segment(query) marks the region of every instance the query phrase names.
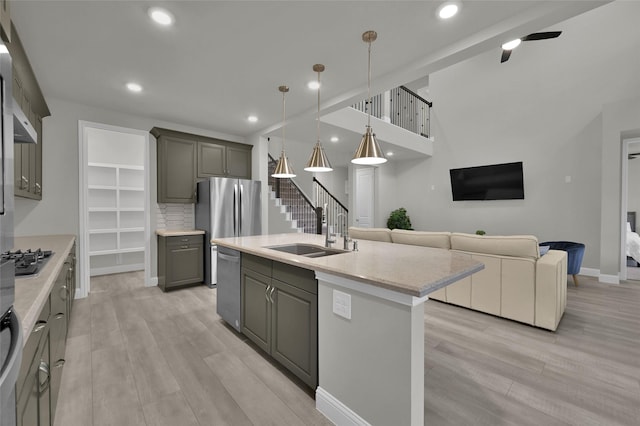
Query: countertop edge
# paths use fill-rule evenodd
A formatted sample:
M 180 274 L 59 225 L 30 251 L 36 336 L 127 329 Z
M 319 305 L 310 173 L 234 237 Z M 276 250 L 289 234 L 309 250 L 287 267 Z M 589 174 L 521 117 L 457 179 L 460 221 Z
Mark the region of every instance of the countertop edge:
M 45 277 L 42 273 L 36 278 L 16 278 L 16 287 L 26 283 L 21 280 L 44 280 L 44 282 L 31 303 L 23 303 L 29 306 L 24 312 L 16 307 L 18 300 L 18 292 L 16 288 L 16 300 L 14 300 L 14 309 L 20 321 L 24 336 L 23 345 L 27 345 L 26 344 L 39 315 L 47 300 L 57 277 L 61 270 L 68 255 L 76 240 L 76 235 L 66 234 L 62 235 L 58 235 L 38 237 L 37 236 L 15 237 L 15 242 L 14 244 L 16 248 L 29 248 L 23 246 L 20 242 L 28 239 L 47 238 L 55 237 L 58 238 L 66 238 L 69 240 L 62 244 L 66 247 L 61 251 L 57 249 L 43 270 L 47 272 Z
M 313 263 L 313 258 L 308 258 L 300 256 L 282 254 L 282 253 L 264 249 L 257 249 L 214 238 L 210 242 L 226 247 L 257 256 L 310 270 L 331 274 L 370 285 L 405 294 L 416 297 L 423 297 L 428 294 L 481 270 L 484 269 L 484 264 L 480 263 L 472 267 L 459 272 L 434 283 L 426 284 L 418 290 L 414 290 L 391 283 L 360 275 L 345 273 L 344 272 Z M 288 257 L 295 256 L 295 258 Z
M 205 230 L 175 230 L 157 229 L 155 232 L 156 235 L 165 237 L 172 236 L 180 236 L 197 235 L 201 235 L 205 234 Z

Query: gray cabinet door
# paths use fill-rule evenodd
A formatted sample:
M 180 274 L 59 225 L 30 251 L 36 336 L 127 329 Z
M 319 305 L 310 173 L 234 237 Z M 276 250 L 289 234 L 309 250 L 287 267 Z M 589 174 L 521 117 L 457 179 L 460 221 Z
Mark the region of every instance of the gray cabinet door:
M 170 247 L 168 251 L 167 266 L 167 287 L 172 287 L 201 282 L 203 281 L 203 250 L 202 245 L 188 245 L 177 247 Z
M 37 145 L 34 147 L 35 151 L 35 159 L 33 164 L 34 170 L 34 198 L 40 200 L 42 199 L 42 161 L 43 143 L 42 122 L 42 118 L 36 115 L 35 125 L 35 129 L 37 133 Z
M 17 403 L 17 426 L 38 426 L 38 419 L 39 385 L 37 380 L 38 376 L 38 370 L 40 362 L 40 358 L 38 357 L 32 361 L 27 372 L 26 379 L 23 386 L 23 390 Z
M 270 289 L 271 278 L 250 270 L 243 268 L 242 271 L 241 287 L 242 293 L 242 332 L 259 347 L 267 352 L 270 352 L 271 328 L 271 313 L 272 307 L 269 298 L 268 290 Z
M 251 179 L 251 147 L 245 148 L 244 147 L 240 148 L 235 146 L 228 146 L 226 150 L 227 176 L 242 179 Z
M 198 177 L 203 178 L 210 177 L 225 176 L 226 170 L 226 146 L 212 143 L 198 142 L 198 166 L 197 171 Z
M 274 358 L 299 377 L 306 383 L 314 389 L 317 385 L 317 296 L 277 280 L 273 279 L 272 284 L 276 289 L 273 298 L 271 353 Z
M 163 203 L 195 203 L 196 173 L 196 142 L 169 136 L 161 136 L 158 140 L 158 202 Z

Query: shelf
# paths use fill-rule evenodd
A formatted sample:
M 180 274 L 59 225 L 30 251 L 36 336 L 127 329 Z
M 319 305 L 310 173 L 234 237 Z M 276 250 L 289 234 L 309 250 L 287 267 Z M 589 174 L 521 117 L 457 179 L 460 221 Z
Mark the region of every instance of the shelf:
M 96 212 L 116 212 L 123 209 L 119 209 L 114 207 L 91 207 L 88 209 L 89 213 Z
M 144 232 L 144 227 L 133 227 L 131 228 L 104 228 L 92 229 L 88 232 L 91 234 L 103 234 L 116 233 L 120 232 L 121 233 Z
M 108 255 L 139 252 L 144 252 L 145 248 L 143 247 L 135 247 L 133 248 L 128 248 L 109 250 L 105 250 L 89 252 L 90 257 L 91 256 L 95 256 Z
M 122 191 L 144 191 L 144 188 L 142 187 L 131 187 L 121 186 L 118 188 Z
M 111 168 L 118 169 L 137 170 L 144 171 L 144 166 L 124 165 L 120 164 L 102 163 L 88 162 L 88 166 L 92 167 Z
M 88 189 L 91 190 L 115 190 L 119 189 L 115 186 L 103 185 L 88 185 Z

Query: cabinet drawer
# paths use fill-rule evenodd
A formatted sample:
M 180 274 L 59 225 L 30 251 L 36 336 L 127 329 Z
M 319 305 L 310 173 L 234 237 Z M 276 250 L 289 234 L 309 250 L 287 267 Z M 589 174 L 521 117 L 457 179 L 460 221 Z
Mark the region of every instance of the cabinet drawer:
M 317 282 L 315 278 L 315 273 L 314 271 L 274 261 L 273 264 L 273 272 L 272 277 L 280 281 L 296 287 L 307 292 L 317 295 Z
M 259 273 L 268 277 L 271 277 L 272 273 L 272 264 L 275 263 L 268 259 L 248 254 L 242 253 L 242 267 Z
M 175 236 L 167 237 L 167 246 L 172 246 L 170 247 L 189 245 L 187 246 L 198 245 L 203 245 L 203 235 L 195 235 Z
M 48 335 L 49 331 L 50 307 L 49 300 L 48 298 L 29 336 L 24 337 L 28 340 L 24 346 L 21 366 L 20 371 L 16 385 L 16 398 L 19 398 L 20 395 L 31 364 L 36 354 L 38 348 L 44 336 Z

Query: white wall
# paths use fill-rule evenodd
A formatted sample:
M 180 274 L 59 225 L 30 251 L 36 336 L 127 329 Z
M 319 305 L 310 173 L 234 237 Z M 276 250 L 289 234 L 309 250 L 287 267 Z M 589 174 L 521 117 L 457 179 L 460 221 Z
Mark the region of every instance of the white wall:
M 621 135 L 633 135 L 634 129 L 640 129 L 640 99 L 622 100 L 640 94 L 640 62 L 636 55 L 622 57 L 610 55 L 605 47 L 595 55 L 593 49 L 600 44 L 597 31 L 585 36 L 578 28 L 596 28 L 602 20 L 620 19 L 620 9 L 629 9 L 620 25 L 621 37 L 638 8 L 632 2 L 616 2 L 567 21 L 562 26 L 564 42 L 580 33 L 582 38 L 570 44 L 572 50 L 544 49 L 544 43 L 528 43 L 513 54 L 509 62 L 500 65 L 498 50 L 483 54 L 430 75 L 430 94 L 434 104 L 432 111 L 432 130 L 435 137 L 434 156 L 426 160 L 407 161 L 397 167 L 397 203 L 407 208 L 415 229 L 472 232 L 482 228 L 490 234 L 534 234 L 541 240 L 566 240 L 582 242 L 587 246 L 582 267 L 600 269 L 603 274 L 617 274 L 620 260 L 620 215 Z M 452 202 L 448 170 L 452 168 L 501 163 L 523 160 L 525 192 L 525 200 L 470 202 Z

